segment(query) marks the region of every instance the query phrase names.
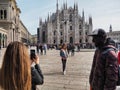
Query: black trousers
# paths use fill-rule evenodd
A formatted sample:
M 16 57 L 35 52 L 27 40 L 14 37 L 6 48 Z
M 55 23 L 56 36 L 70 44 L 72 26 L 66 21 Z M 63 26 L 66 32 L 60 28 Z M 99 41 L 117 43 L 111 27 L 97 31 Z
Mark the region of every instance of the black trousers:
M 65 60 L 62 59 L 62 66 L 63 72 L 65 71 L 66 67 L 66 65 L 67 59 L 63 59 Z

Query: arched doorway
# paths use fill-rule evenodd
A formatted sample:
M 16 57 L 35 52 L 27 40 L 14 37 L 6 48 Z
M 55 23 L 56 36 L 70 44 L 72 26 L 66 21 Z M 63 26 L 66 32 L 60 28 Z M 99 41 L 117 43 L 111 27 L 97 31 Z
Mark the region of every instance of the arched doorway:
M 60 41 L 60 44 L 64 43 L 63 42 L 62 38 Z
M 42 36 L 43 34 L 42 42 L 45 43 L 46 42 L 45 39 L 45 35 L 46 37 L 45 32 L 44 30 L 43 32 Z
M 73 43 L 73 37 L 70 37 L 70 43 Z

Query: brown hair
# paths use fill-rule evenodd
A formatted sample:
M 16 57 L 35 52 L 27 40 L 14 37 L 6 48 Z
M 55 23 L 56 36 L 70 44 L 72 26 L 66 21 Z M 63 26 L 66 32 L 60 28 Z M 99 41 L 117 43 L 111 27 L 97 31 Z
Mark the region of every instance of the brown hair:
M 31 72 L 30 63 L 29 59 L 30 59 L 27 48 L 26 47 L 24 44 L 16 41 L 17 42 L 13 42 L 9 44 L 4 55 L 3 62 L 0 73 L 0 85 L 3 90 L 31 90 Z
M 67 49 L 67 46 L 64 42 L 61 48 L 62 49 Z

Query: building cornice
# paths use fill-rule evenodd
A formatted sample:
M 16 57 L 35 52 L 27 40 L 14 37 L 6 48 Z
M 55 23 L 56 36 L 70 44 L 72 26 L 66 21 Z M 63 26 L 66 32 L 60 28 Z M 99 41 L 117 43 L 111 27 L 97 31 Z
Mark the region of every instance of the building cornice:
M 21 14 L 21 12 L 20 8 L 18 8 L 16 0 L 9 0 L 15 4 L 16 10 L 20 12 Z

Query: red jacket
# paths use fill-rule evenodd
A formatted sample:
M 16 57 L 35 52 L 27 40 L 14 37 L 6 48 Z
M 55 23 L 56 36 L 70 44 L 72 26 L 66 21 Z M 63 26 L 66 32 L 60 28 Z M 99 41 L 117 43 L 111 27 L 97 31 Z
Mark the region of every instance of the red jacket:
M 108 47 L 108 46 L 103 48 L 100 50 L 101 49 L 97 49 L 94 56 L 93 61 L 92 67 L 89 79 L 90 84 L 93 89 L 94 90 L 115 90 L 117 81 L 118 79 L 118 64 L 117 53 L 116 55 L 115 51 L 112 51 L 116 48 L 112 47 Z M 113 50 L 108 51 L 109 48 L 113 48 Z
M 120 66 L 120 50 L 118 53 L 118 62 Z

